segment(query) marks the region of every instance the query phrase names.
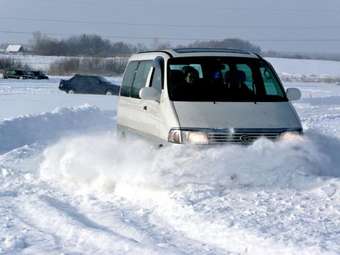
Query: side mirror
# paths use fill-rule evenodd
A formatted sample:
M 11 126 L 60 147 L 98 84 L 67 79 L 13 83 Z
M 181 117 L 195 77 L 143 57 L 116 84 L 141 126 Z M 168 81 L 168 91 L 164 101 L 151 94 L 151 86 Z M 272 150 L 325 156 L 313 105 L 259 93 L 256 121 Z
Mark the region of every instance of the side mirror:
M 301 97 L 301 91 L 299 89 L 295 88 L 289 88 L 286 90 L 287 98 L 291 101 L 299 100 Z
M 158 90 L 152 87 L 144 87 L 139 91 L 139 95 L 141 99 L 148 100 L 158 101 L 160 100 L 161 92 Z

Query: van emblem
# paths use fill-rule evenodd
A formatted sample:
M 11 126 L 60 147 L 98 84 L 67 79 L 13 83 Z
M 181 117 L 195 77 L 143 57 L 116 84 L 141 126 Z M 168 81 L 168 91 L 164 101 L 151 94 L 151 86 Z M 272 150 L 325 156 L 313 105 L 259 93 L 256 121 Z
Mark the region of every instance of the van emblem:
M 240 138 L 241 142 L 245 144 L 247 144 L 251 142 L 252 140 L 252 138 L 251 137 L 246 135 L 242 135 Z

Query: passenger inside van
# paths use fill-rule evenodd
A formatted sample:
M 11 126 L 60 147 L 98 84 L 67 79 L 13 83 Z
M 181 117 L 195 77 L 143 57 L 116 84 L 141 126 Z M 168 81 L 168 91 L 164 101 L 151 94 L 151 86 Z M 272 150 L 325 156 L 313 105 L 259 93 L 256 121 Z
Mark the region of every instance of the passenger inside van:
M 212 84 L 218 85 L 222 85 L 223 83 L 223 76 L 222 71 L 224 68 L 224 66 L 218 63 L 212 63 L 208 66 L 205 67 L 209 70 L 207 70 L 209 74 L 209 79 Z
M 179 63 L 170 64 L 169 73 L 169 95 L 172 100 L 187 101 L 256 101 L 263 97 L 264 91 L 264 83 L 259 76 L 259 71 L 255 65 L 251 62 L 241 62 L 231 61 L 227 62 L 221 61 L 213 61 L 209 59 L 192 62 L 192 61 L 179 59 Z
M 246 75 L 244 71 L 238 70 L 233 71 L 227 71 L 225 74 L 224 78 L 224 82 L 226 86 L 228 94 L 235 98 L 242 98 L 240 97 L 247 98 L 254 97 L 254 95 L 253 91 L 249 89 L 247 85 L 245 83 L 246 79 Z
M 182 69 L 184 74 L 184 78 L 185 82 L 189 85 L 196 85 L 198 83 L 199 79 L 199 75 L 198 71 L 194 68 L 190 66 L 184 66 Z

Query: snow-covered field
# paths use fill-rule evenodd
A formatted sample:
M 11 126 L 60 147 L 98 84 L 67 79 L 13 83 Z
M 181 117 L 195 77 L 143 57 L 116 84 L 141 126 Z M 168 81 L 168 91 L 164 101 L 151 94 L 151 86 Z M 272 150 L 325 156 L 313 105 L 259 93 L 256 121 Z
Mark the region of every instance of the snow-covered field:
M 62 56 L 44 56 L 32 55 L 8 54 L 0 53 L 0 58 L 8 58 L 20 61 L 24 64 L 26 64 L 30 67 L 34 69 L 41 70 L 45 72 L 48 72 L 50 65 L 54 63 L 62 60 L 75 58 L 76 57 Z M 126 59 L 123 57 L 113 57 L 113 59 Z
M 33 68 L 42 70 L 46 72 L 47 71 L 48 71 L 50 65 L 56 61 L 63 59 L 68 57 L 48 56 L 44 56 L 28 55 L 24 55 L 8 54 L 0 53 L 0 58 L 9 58 L 17 60 L 22 62 L 23 63 L 28 65 Z
M 290 59 L 280 58 L 265 58 L 272 63 L 279 75 L 282 80 L 289 82 L 293 81 L 298 82 L 318 82 L 333 83 L 337 82 L 340 83 L 340 61 L 312 60 Z M 26 64 L 35 69 L 39 69 L 47 72 L 51 64 L 57 61 L 64 59 L 71 58 L 64 56 L 45 56 L 23 55 L 0 54 L 0 58 L 10 58 L 18 60 L 25 64 Z
M 267 60 L 271 62 L 277 71 L 281 79 L 288 82 L 293 81 L 300 82 L 298 81 L 307 82 L 322 82 L 331 83 L 340 82 L 340 61 L 312 60 L 293 59 L 275 58 L 267 58 Z
M 302 120 L 306 133 L 304 138 L 277 142 L 259 140 L 249 147 L 230 146 L 202 149 L 180 146 L 173 146 L 157 150 L 139 140 L 131 140 L 123 143 L 115 137 L 115 120 L 116 98 L 112 96 L 68 95 L 57 90 L 58 77 L 47 82 L 0 80 L 0 254 L 196 254 L 300 254 L 340 254 L 340 86 L 330 83 L 286 83 L 285 87 L 299 87 L 303 93 L 303 99 L 294 104 Z M 305 63 L 295 63 L 298 72 L 302 70 Z M 320 65 L 320 70 L 328 69 Z M 280 63 L 290 67 L 289 63 Z

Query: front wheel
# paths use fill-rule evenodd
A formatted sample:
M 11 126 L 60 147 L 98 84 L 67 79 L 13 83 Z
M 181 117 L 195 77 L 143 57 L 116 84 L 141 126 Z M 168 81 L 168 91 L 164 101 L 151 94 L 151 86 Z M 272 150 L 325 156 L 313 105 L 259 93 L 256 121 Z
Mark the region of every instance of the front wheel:
M 119 140 L 123 141 L 126 140 L 127 136 L 126 132 L 124 132 L 126 131 L 122 129 L 118 127 L 117 126 L 116 133 L 116 134 Z
M 105 95 L 111 96 L 112 94 L 113 96 L 113 92 L 109 90 L 107 91 L 106 91 Z
M 74 94 L 76 92 L 73 90 L 68 90 L 67 93 L 70 94 Z

